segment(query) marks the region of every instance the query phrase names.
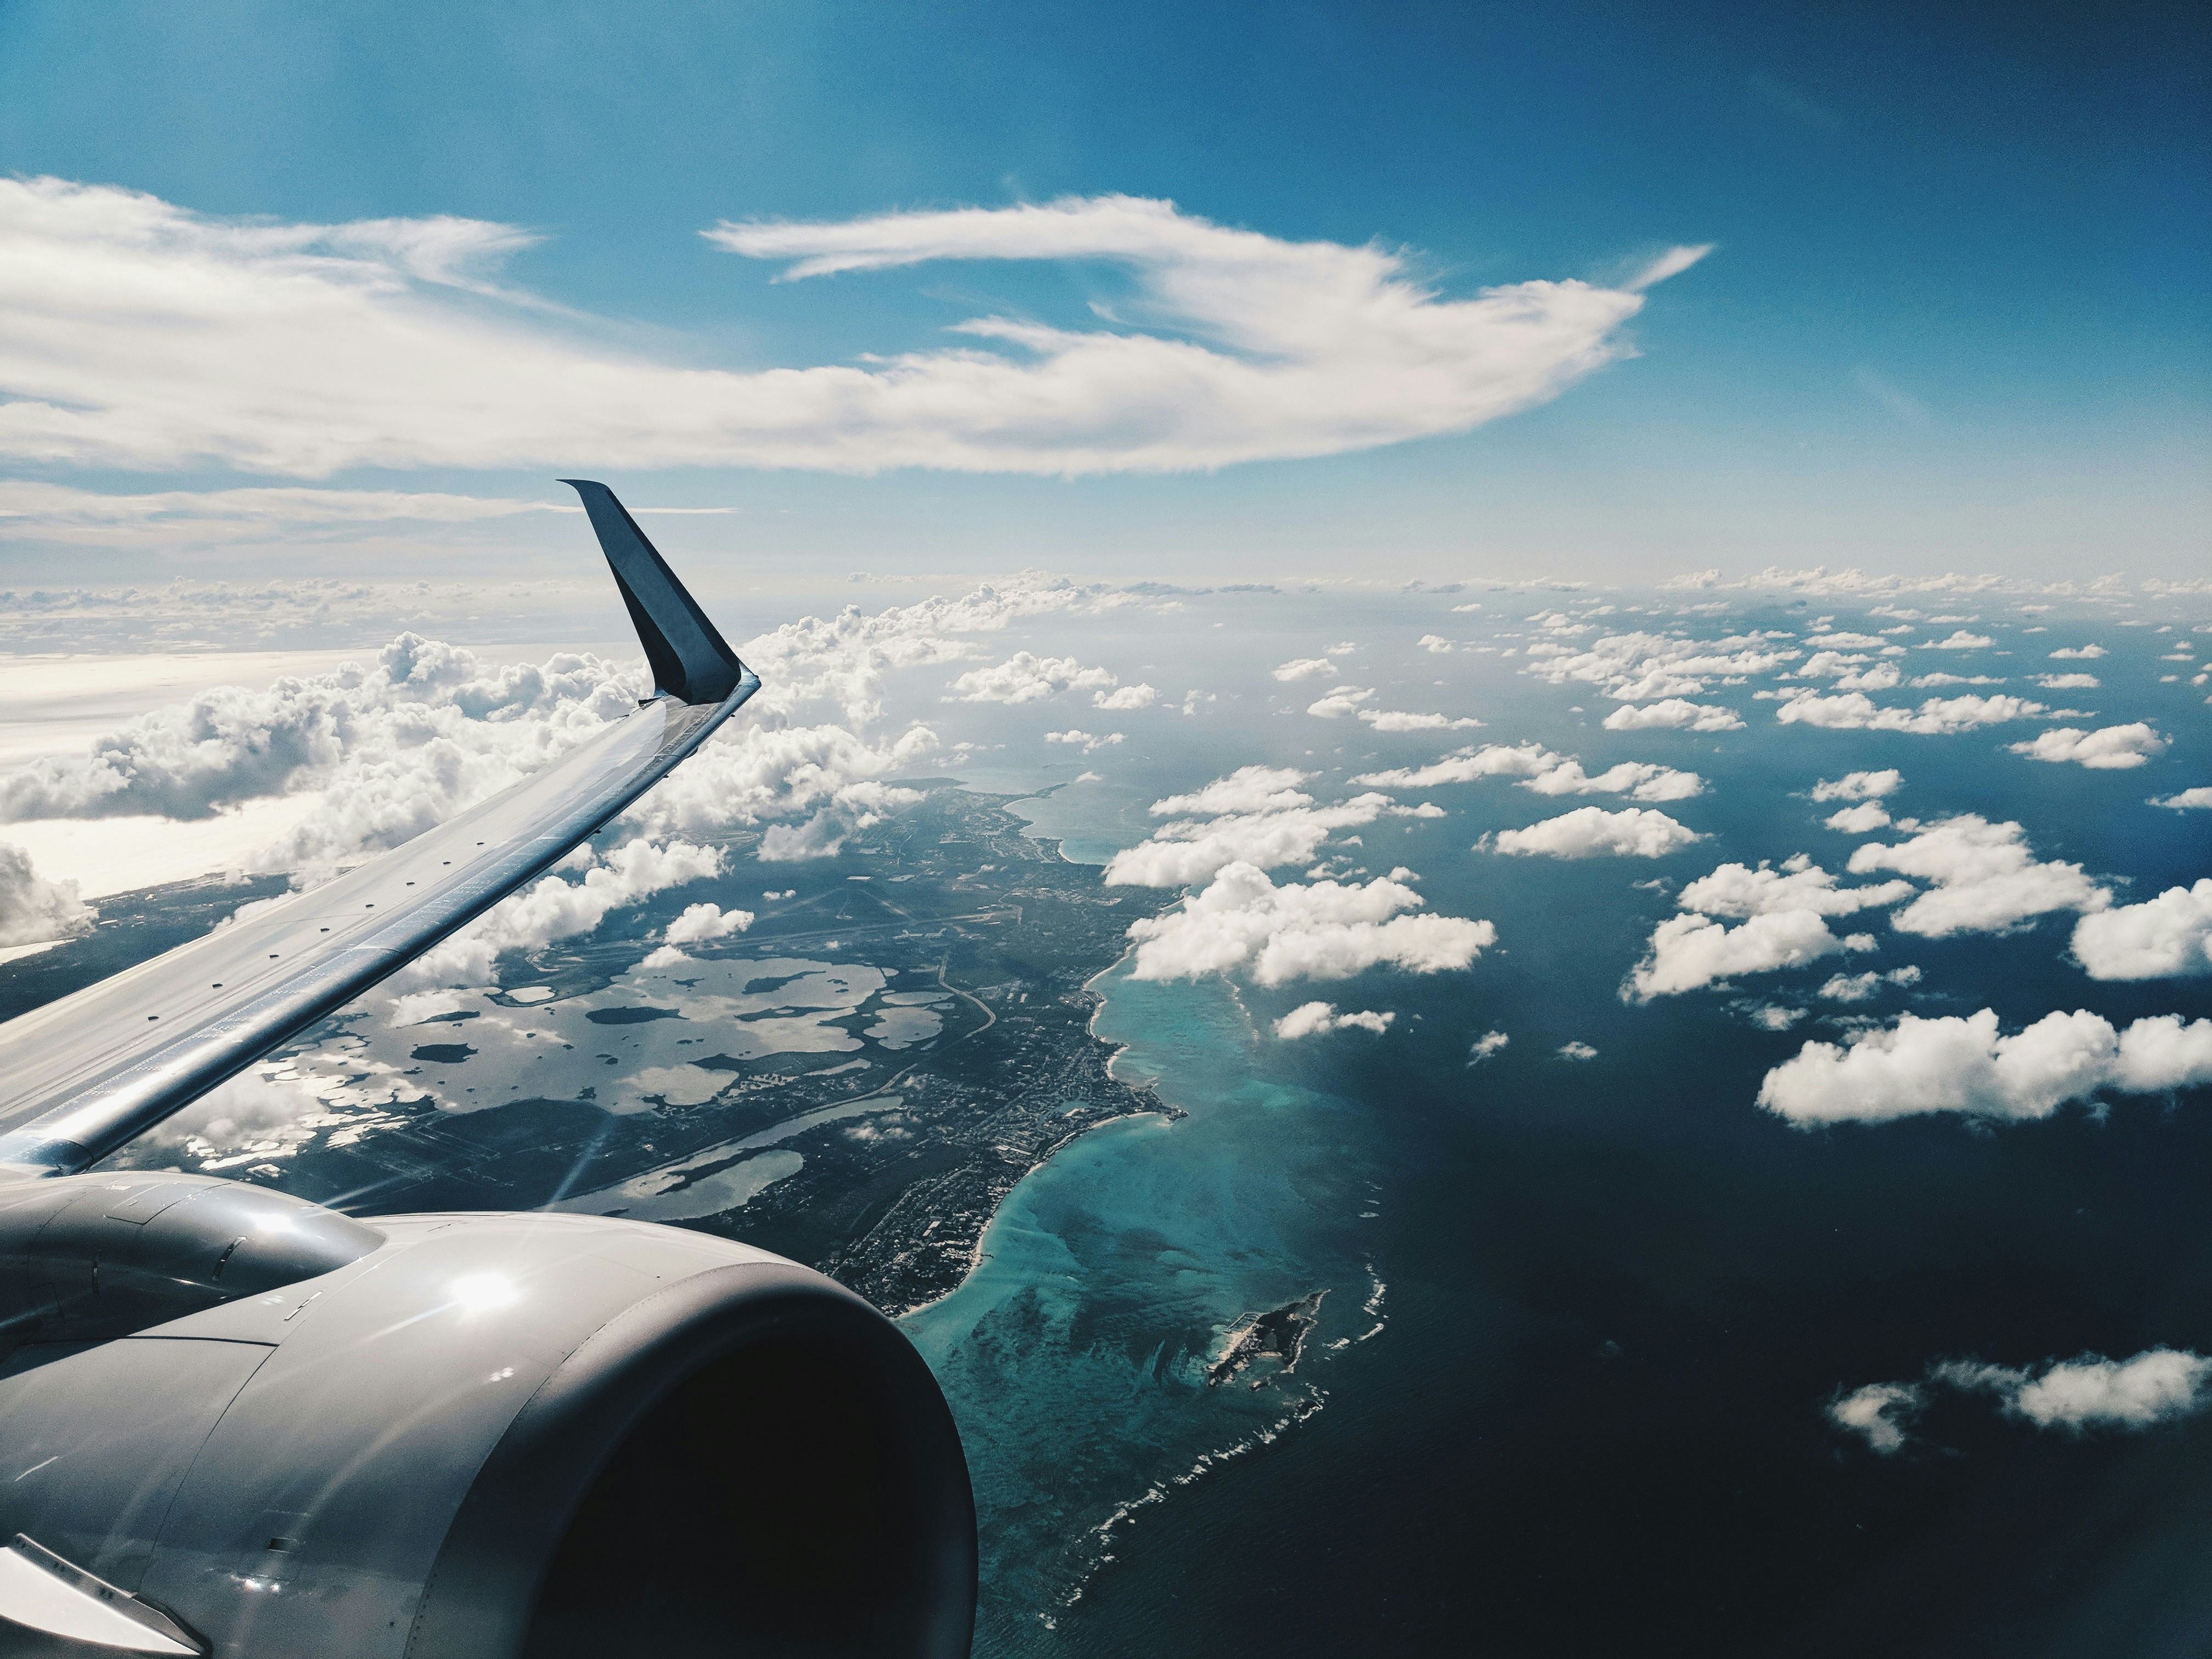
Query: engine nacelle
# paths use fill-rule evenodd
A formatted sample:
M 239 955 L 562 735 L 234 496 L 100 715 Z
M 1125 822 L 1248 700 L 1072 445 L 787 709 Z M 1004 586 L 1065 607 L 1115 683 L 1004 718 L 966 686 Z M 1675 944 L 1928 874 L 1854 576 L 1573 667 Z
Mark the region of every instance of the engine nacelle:
M 0 1362 L 0 1655 L 126 1651 L 371 1659 L 562 1659 L 570 1655 L 962 1656 L 969 1650 L 976 1562 L 972 1499 L 957 1433 L 941 1395 L 910 1343 L 873 1308 L 823 1276 L 757 1249 L 653 1224 L 547 1213 L 348 1218 L 230 1183 L 182 1177 L 183 1187 L 228 1188 L 164 1204 L 129 1237 L 109 1230 L 134 1193 L 178 1176 L 82 1176 L 36 1183 L 44 1223 L 0 1201 L 0 1250 L 19 1286 L 47 1265 L 72 1293 L 19 1295 L 21 1346 Z M 169 1245 L 183 1265 L 163 1291 L 152 1226 L 171 1211 Z M 95 1255 L 85 1289 L 85 1237 L 131 1247 L 128 1265 Z M 161 1322 L 115 1334 L 155 1308 Z

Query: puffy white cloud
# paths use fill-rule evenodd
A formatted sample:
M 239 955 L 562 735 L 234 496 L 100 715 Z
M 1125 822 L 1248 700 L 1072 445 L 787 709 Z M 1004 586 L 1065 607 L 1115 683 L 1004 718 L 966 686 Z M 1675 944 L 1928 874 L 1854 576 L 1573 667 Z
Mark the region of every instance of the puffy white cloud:
M 2200 878 L 2191 887 L 2173 886 L 2151 900 L 2081 916 L 2072 938 L 2072 952 L 2092 978 L 2101 980 L 2137 980 L 2212 973 L 2212 878 Z
M 1228 866 L 1239 863 L 1265 869 L 1308 862 L 1333 832 L 1371 823 L 1381 816 L 1434 816 L 1437 810 L 1399 807 L 1385 795 L 1370 793 L 1328 807 L 1298 806 L 1248 813 L 1234 813 L 1208 820 L 1182 820 L 1161 825 L 1149 839 L 1116 853 L 1105 866 L 1105 884 L 1162 887 L 1184 885 L 1208 880 Z
M 1559 1046 L 1555 1052 L 1557 1058 L 1566 1061 L 1577 1063 L 1591 1061 L 1598 1057 L 1599 1052 L 1593 1045 L 1575 1039 Z
M 1272 986 L 1298 979 L 1340 979 L 1382 964 L 1422 975 L 1466 968 L 1495 940 L 1495 927 L 1487 921 L 1411 914 L 1426 902 L 1413 888 L 1395 877 L 1342 884 L 1332 880 L 1276 887 L 1259 867 L 1235 862 L 1220 870 L 1208 886 L 1182 899 L 1179 908 L 1133 923 L 1128 934 L 1138 942 L 1131 975 L 1140 980 L 1164 981 L 1210 975 L 1248 974 L 1257 983 Z
M 2044 1118 L 2069 1101 L 2087 1099 L 2101 1089 L 2129 1093 L 2156 1092 L 2212 1082 L 2212 1019 L 2185 1025 L 2178 1015 L 2140 1018 L 2122 1032 L 2094 1013 L 2054 1012 L 2014 1036 L 2002 1036 L 1996 1012 L 1986 1008 L 1971 1016 L 1926 1018 L 1903 1013 L 1893 1027 L 1856 1032 L 1845 1047 L 1814 1041 L 1765 1076 L 1758 1104 L 1802 1127 L 1846 1121 L 1877 1122 L 1918 1114 L 1951 1112 L 2013 1121 Z
M 1522 780 L 1522 787 L 1550 796 L 1624 793 L 1646 801 L 1684 799 L 1701 793 L 1704 781 L 1698 775 L 1649 763 L 1622 762 L 1594 776 L 1587 773 L 1578 760 L 1553 752 L 1532 741 L 1513 745 L 1492 744 L 1468 749 L 1420 769 L 1398 769 L 1362 775 L 1352 781 L 1364 786 L 1395 788 L 1426 788 L 1440 784 L 1501 776 Z
M 1650 763 L 1622 762 L 1594 776 L 1587 774 L 1578 761 L 1569 757 L 1549 769 L 1522 781 L 1519 787 L 1548 796 L 1626 793 L 1639 800 L 1666 801 L 1692 798 L 1703 791 L 1703 780 L 1698 775 Z
M 1877 651 L 1887 647 L 1887 641 L 1881 635 L 1843 631 L 1821 631 L 1807 636 L 1806 643 L 1819 650 L 1854 651 Z
M 1886 798 L 1902 785 L 1902 773 L 1895 769 L 1850 772 L 1839 779 L 1817 781 L 1810 796 L 1816 803 L 1832 800 L 1861 801 Z
M 640 837 L 601 855 L 591 855 L 588 843 L 567 862 L 589 861 L 580 881 L 571 882 L 552 873 L 514 894 L 402 969 L 393 981 L 403 988 L 487 982 L 501 953 L 539 951 L 554 940 L 591 933 L 611 912 L 667 889 L 718 875 L 724 866 L 720 850 L 675 841 L 664 846 Z
M 1638 1003 L 1699 988 L 1735 975 L 1795 968 L 1850 948 L 1872 948 L 1873 939 L 1864 934 L 1841 940 L 1830 932 L 1822 916 L 1803 908 L 1755 914 L 1733 929 L 1699 914 L 1670 917 L 1656 927 L 1644 958 L 1632 969 L 1620 990 L 1622 1000 Z
M 2076 648 L 2061 647 L 2050 653 L 2051 659 L 2060 660 L 2097 659 L 2109 654 L 2104 647 L 2094 643 Z
M 1310 775 L 1297 769 L 1255 764 L 1241 768 L 1194 793 L 1167 797 L 1152 803 L 1149 810 L 1152 815 L 1190 817 L 1266 812 L 1311 805 L 1314 799 L 1298 789 Z
M 1448 654 L 1455 650 L 1454 641 L 1439 635 L 1429 634 L 1421 636 L 1417 642 L 1419 647 L 1433 654 Z
M 2212 786 L 2197 786 L 2167 797 L 2150 799 L 2146 804 L 2174 810 L 2194 810 L 2212 809 Z
M 1079 729 L 1072 728 L 1063 732 L 1047 731 L 1044 734 L 1045 740 L 1051 744 L 1078 746 L 1087 755 L 1100 747 L 1117 744 L 1124 741 L 1124 734 L 1118 732 L 1096 736 Z
M 1901 931 L 1926 937 L 1943 937 L 1963 932 L 2002 931 L 2055 909 L 2100 910 L 2110 902 L 2110 893 L 2087 878 L 2078 864 L 2037 860 L 2018 822 L 1992 823 L 1969 813 L 1937 822 L 1900 844 L 1868 843 L 1855 848 L 1846 867 L 1854 874 L 1887 869 L 1936 884 L 1894 916 L 1892 923 Z
M 1333 678 L 1340 672 L 1335 665 L 1327 658 L 1293 659 L 1272 670 L 1273 678 L 1281 682 L 1293 682 L 1304 678 L 1324 676 Z
M 30 855 L 15 845 L 0 842 L 0 947 L 42 943 L 68 937 L 82 931 L 93 921 L 93 912 L 79 899 L 79 884 L 73 881 L 50 881 L 36 874 Z
M 1504 854 L 1575 859 L 1601 855 L 1665 856 L 1704 838 L 1661 811 L 1630 807 L 1612 812 L 1590 805 L 1519 830 L 1501 831 L 1484 838 L 1478 849 Z
M 1086 667 L 1073 657 L 1045 658 L 1023 649 L 1001 664 L 965 672 L 951 683 L 949 701 L 1018 705 L 1042 700 L 1063 690 L 1113 687 L 1118 678 L 1103 667 Z
M 1971 634 L 1963 629 L 1955 629 L 1952 635 L 1943 640 L 1922 641 L 1917 648 L 1945 650 L 1972 650 L 1987 648 L 1994 644 L 1993 637 L 1988 635 Z
M 1396 769 L 1358 775 L 1352 780 L 1355 784 L 1376 787 L 1418 789 L 1496 776 L 1532 778 L 1560 764 L 1563 757 L 1531 741 L 1511 746 L 1492 744 L 1463 750 L 1423 768 Z
M 1095 691 L 1092 699 L 1093 706 L 1103 710 L 1121 712 L 1141 709 L 1151 706 L 1158 697 L 1156 689 L 1147 684 L 1138 683 L 1121 686 L 1111 691 Z
M 1373 689 L 1364 689 L 1348 685 L 1339 685 L 1309 706 L 1306 713 L 1322 718 L 1341 718 L 1358 712 L 1358 705 L 1375 696 Z
M 2193 1414 L 2212 1401 L 2212 1358 L 2160 1345 L 2120 1361 L 2094 1352 L 2032 1367 L 2008 1367 L 1972 1360 L 1945 1360 L 1929 1365 L 1923 1382 L 1872 1382 L 1837 1398 L 1827 1409 L 1837 1425 L 1863 1437 L 1872 1451 L 1893 1455 L 1908 1443 L 1910 1428 L 1937 1389 L 1995 1395 L 2005 1414 L 2038 1427 L 2078 1434 L 2089 1430 L 2142 1430 Z
M 1395 1020 L 1395 1012 L 1364 1012 L 1337 1013 L 1334 1005 L 1323 1000 L 1304 1003 L 1274 1023 L 1273 1032 L 1278 1038 L 1294 1039 L 1349 1029 L 1363 1030 L 1380 1036 Z
M 1826 827 L 1843 833 L 1864 835 L 1888 826 L 1893 821 L 1880 801 L 1868 801 L 1839 810 L 1823 820 Z
M 2101 686 L 2097 675 L 2083 672 L 2040 674 L 2034 677 L 2037 685 L 2046 690 L 2095 690 Z
M 1478 1037 L 1470 1047 L 1467 1064 L 1470 1068 L 1482 1064 L 1493 1058 L 1508 1046 L 1510 1040 L 1509 1035 L 1501 1030 L 1492 1030 Z
M 2011 752 L 2045 763 L 2075 763 L 2091 769 L 2122 769 L 2139 767 L 2166 750 L 2169 742 L 2148 723 L 2140 721 L 2090 731 L 2065 727 L 2046 731 L 2031 741 L 2009 745 Z
M 1738 862 L 1727 863 L 1686 885 L 1676 900 L 1680 908 L 1717 916 L 1745 917 L 1801 910 L 1818 915 L 1850 915 L 1869 908 L 1890 905 L 1913 896 L 1917 890 L 1909 882 L 1896 881 L 1850 887 L 1838 886 L 1838 877 L 1814 865 L 1808 856 L 1800 854 L 1786 860 L 1778 871 L 1764 860 L 1754 869 Z
M 1925 1404 L 1923 1391 L 1916 1385 L 1905 1383 L 1874 1383 L 1863 1386 L 1830 1402 L 1826 1414 L 1840 1427 L 1862 1437 L 1873 1452 L 1887 1456 L 1901 1449 L 1907 1441 L 1907 1426 Z
M 880 821 L 885 813 L 921 799 L 917 793 L 883 783 L 881 775 L 910 766 L 935 750 L 939 742 L 929 727 L 918 726 L 878 742 L 864 739 L 840 725 L 802 727 L 727 726 L 623 815 L 652 833 L 709 834 L 766 823 L 759 855 L 769 862 L 836 855 L 845 838 Z M 775 821 L 803 815 L 806 821 L 797 827 Z
M 792 260 L 787 278 L 945 258 L 1106 261 L 1129 271 L 1136 291 L 1121 307 L 1141 326 L 1065 329 L 995 316 L 960 323 L 955 346 L 823 366 L 731 371 L 600 344 L 607 331 L 500 285 L 499 261 L 538 238 L 516 228 L 447 216 L 324 225 L 215 220 L 124 189 L 21 178 L 0 184 L 0 452 L 19 459 L 144 471 L 203 465 L 301 477 L 349 468 L 538 466 L 548 454 L 592 454 L 605 467 L 790 466 L 865 472 L 896 465 L 1046 475 L 1206 470 L 1247 459 L 1328 454 L 1459 430 L 1542 403 L 1628 349 L 1620 330 L 1644 304 L 1639 289 L 1533 280 L 1444 300 L 1380 243 L 1293 242 L 1216 225 L 1161 202 L 1113 196 L 988 210 L 895 213 L 837 223 L 727 223 L 706 234 L 714 246 L 748 258 Z
M 1372 726 L 1377 732 L 1389 733 L 1428 730 L 1465 729 L 1480 727 L 1484 722 L 1472 717 L 1453 717 L 1434 713 L 1416 713 L 1361 708 L 1354 710 L 1357 718 Z
M 1951 699 L 1929 698 L 1916 711 L 1876 705 L 1861 691 L 1825 696 L 1807 690 L 1793 696 L 1777 710 L 1778 720 L 1829 729 L 1891 731 L 1923 735 L 1947 735 L 2049 713 L 2045 706 L 2008 694 L 1984 696 L 1969 694 Z
M 1613 731 L 1668 729 L 1709 732 L 1742 729 L 1745 722 L 1732 710 L 1720 706 L 1696 704 L 1681 698 L 1668 698 L 1644 705 L 1625 704 L 1614 709 L 1603 721 L 1604 729 Z
M 663 939 L 671 946 L 707 942 L 749 930 L 756 918 L 755 913 L 738 909 L 726 911 L 714 902 L 690 904 L 664 931 Z
M 2094 1428 L 2140 1429 L 2191 1414 L 2207 1405 L 2206 1383 L 2212 1379 L 2212 1358 L 2159 1346 L 2123 1361 L 2090 1353 L 2033 1370 L 1955 1360 L 1930 1368 L 1931 1378 L 1959 1389 L 1992 1391 L 2002 1400 L 2005 1410 L 2041 1428 L 2057 1428 L 2075 1432 Z
M 1787 635 L 1756 633 L 1703 642 L 1673 635 L 1638 632 L 1602 637 L 1585 650 L 1578 650 L 1547 640 L 1528 647 L 1525 673 L 1559 686 L 1572 681 L 1599 686 L 1608 697 L 1623 703 L 1689 697 L 1705 694 L 1712 680 L 1730 681 L 1772 672 L 1803 656 L 1803 651 L 1784 643 Z M 1562 638 L 1588 630 L 1555 612 L 1531 619 Z
M 1917 983 L 1923 975 L 1918 967 L 1909 964 L 1885 973 L 1870 970 L 1850 975 L 1835 975 L 1822 984 L 1816 994 L 1826 1000 L 1853 1004 L 1870 1000 L 1886 985 L 1905 987 Z

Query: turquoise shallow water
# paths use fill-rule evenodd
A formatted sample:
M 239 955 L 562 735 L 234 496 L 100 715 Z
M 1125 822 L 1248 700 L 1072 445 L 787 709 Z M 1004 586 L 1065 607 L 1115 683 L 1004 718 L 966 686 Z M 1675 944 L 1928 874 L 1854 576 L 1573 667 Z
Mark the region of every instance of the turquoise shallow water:
M 1069 1147 L 1015 1189 L 985 1235 L 983 1264 L 957 1292 L 905 1322 L 945 1386 L 962 1426 L 976 1488 L 984 1553 L 984 1604 L 976 1651 L 985 1656 L 1063 1650 L 1057 1629 L 1123 1537 L 1156 1508 L 1221 1466 L 1273 1443 L 1324 1405 L 1333 1343 L 1350 1344 L 1379 1321 L 1362 1310 L 1376 1297 L 1360 1237 L 1371 1196 L 1350 1103 L 1258 1074 L 1253 1026 L 1227 987 L 1138 984 L 1120 967 L 1103 977 L 1100 1036 L 1127 1045 L 1116 1068 L 1190 1115 L 1176 1121 L 1153 1115 L 1108 1126 Z M 1320 1325 L 1296 1373 L 1255 1389 L 1243 1378 L 1208 1388 L 1205 1368 L 1224 1329 L 1242 1313 L 1267 1309 L 1327 1286 Z

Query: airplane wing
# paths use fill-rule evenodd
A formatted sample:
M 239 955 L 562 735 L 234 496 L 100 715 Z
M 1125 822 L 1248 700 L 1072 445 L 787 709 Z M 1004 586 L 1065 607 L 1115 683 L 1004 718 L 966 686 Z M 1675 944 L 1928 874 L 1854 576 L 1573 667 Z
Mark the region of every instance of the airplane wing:
M 709 737 L 759 685 L 605 484 L 566 479 L 580 492 L 654 673 L 656 693 L 635 711 L 518 785 L 327 884 L 284 898 L 236 923 L 0 1026 L 0 1177 L 68 1175 L 87 1168 L 356 997 L 549 868 L 636 799 Z
M 388 854 L 0 1029 L 0 1654 L 102 1651 L 276 1659 L 550 1659 L 554 1655 L 762 1653 L 961 1659 L 969 1652 L 978 1577 L 974 1503 L 956 1424 L 921 1355 L 883 1314 L 822 1274 L 726 1238 L 619 1218 L 537 1212 L 351 1216 L 263 1186 L 173 1170 L 89 1171 L 88 1166 L 360 993 L 557 860 L 695 750 L 758 685 L 604 485 L 575 480 L 652 665 L 656 695 L 539 774 Z

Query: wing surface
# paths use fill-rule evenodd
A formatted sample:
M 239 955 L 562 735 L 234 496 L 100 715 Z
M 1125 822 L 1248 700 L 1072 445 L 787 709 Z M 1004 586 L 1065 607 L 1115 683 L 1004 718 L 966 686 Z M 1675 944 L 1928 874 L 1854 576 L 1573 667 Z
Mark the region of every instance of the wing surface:
M 110 1153 L 302 1030 L 319 1021 L 557 862 L 692 752 L 759 686 L 605 485 L 578 483 L 653 667 L 659 694 L 559 759 L 495 797 L 319 887 L 290 895 L 237 922 L 0 1026 L 0 1176 L 74 1174 Z

